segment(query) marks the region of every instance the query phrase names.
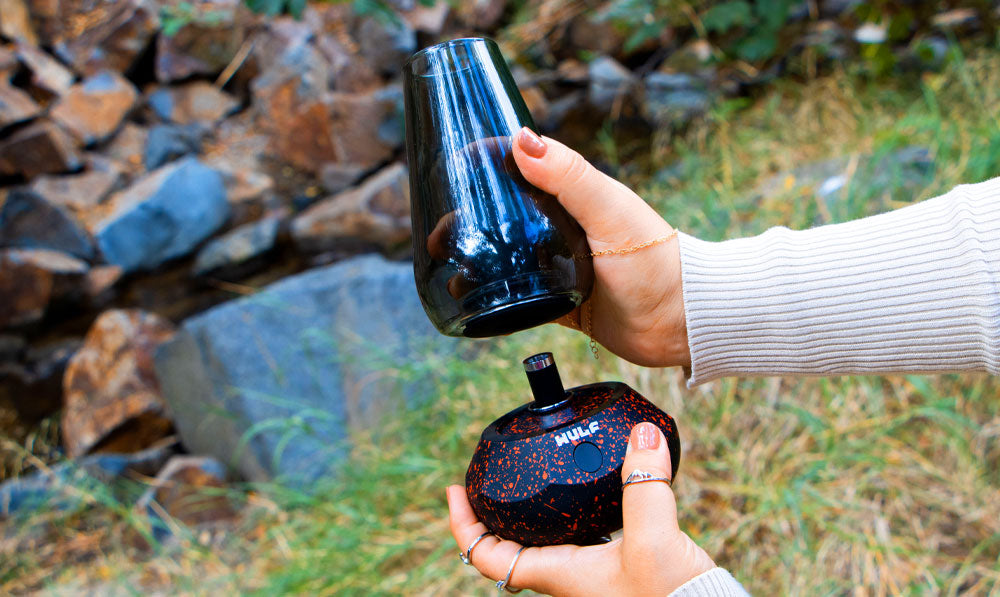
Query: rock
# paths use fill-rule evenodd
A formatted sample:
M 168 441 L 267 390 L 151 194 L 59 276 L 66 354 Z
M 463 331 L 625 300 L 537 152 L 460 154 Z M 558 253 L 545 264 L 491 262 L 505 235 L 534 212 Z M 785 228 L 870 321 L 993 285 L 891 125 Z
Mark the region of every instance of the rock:
M 134 107 L 139 94 L 129 81 L 114 72 L 102 71 L 71 87 L 55 106 L 51 113 L 52 118 L 63 126 L 86 146 L 104 141 L 118 129 L 125 117 Z
M 269 208 L 276 207 L 277 200 L 274 195 L 275 184 L 272 177 L 264 173 L 244 168 L 241 169 L 229 164 L 225 166 L 219 165 L 219 169 L 223 176 L 227 197 L 232 213 L 232 222 L 238 225 L 258 220 Z
M 410 207 L 407 168 L 401 164 L 392 164 L 368 179 L 359 187 L 318 202 L 295 218 L 291 226 L 291 234 L 296 245 L 302 250 L 316 252 L 333 249 L 376 246 L 386 250 L 397 248 L 410 239 Z
M 30 423 L 35 423 L 59 410 L 62 406 L 62 378 L 68 362 L 82 343 L 77 339 L 69 339 L 50 343 L 28 349 L 22 362 L 17 363 L 0 361 L 0 399 L 4 399 L 13 405 L 21 420 Z
M 193 265 L 192 273 L 197 276 L 211 274 L 217 276 L 235 278 L 242 277 L 252 270 L 252 261 L 260 261 L 261 257 L 271 251 L 275 246 L 281 222 L 278 217 L 270 217 L 243 225 L 213 240 L 200 250 Z
M 459 19 L 470 27 L 483 31 L 490 30 L 497 26 L 507 7 L 507 0 L 471 0 L 457 5 Z
M 62 20 L 66 25 L 59 34 L 53 45 L 57 55 L 86 77 L 108 69 L 118 73 L 125 73 L 146 49 L 159 28 L 159 4 L 153 0 L 117 0 L 113 2 L 92 2 L 85 0 L 74 0 L 61 3 Z
M 932 19 L 932 25 L 938 28 L 945 29 L 971 29 L 979 27 L 979 17 L 975 8 L 957 8 L 936 14 Z
M 333 131 L 332 140 L 337 162 L 356 164 L 369 168 L 390 159 L 400 137 L 386 134 L 387 129 L 397 125 L 399 121 L 396 103 L 393 95 L 377 92 L 367 94 L 356 94 L 336 93 L 330 94 L 330 124 Z M 380 134 L 374 136 L 370 133 L 374 130 Z
M 405 20 L 392 21 L 375 17 L 367 17 L 362 19 L 357 31 L 361 55 L 378 71 L 385 75 L 394 75 L 398 73 L 406 59 L 417 50 L 416 33 Z
M 13 43 L 7 45 L 0 45 L 0 82 L 9 83 L 17 72 L 20 66 Z
M 85 260 L 93 259 L 93 242 L 89 235 L 83 228 L 75 216 L 63 208 L 48 201 L 41 195 L 27 188 L 19 188 L 0 192 L 0 246 L 7 247 L 34 248 L 50 249 L 67 253 Z
M 177 451 L 179 446 L 175 438 L 168 438 L 141 452 L 129 454 L 93 454 L 72 462 L 65 462 L 28 476 L 11 479 L 0 485 L 0 518 L 22 515 L 29 516 L 38 511 L 50 512 L 74 508 L 80 505 L 87 493 L 79 491 L 80 487 L 95 484 L 106 486 L 110 483 L 131 476 L 153 477 Z
M 611 110 L 617 99 L 627 94 L 634 82 L 634 77 L 626 68 L 609 56 L 601 56 L 590 62 L 588 68 L 589 79 L 588 100 L 594 107 L 604 111 Z
M 354 50 L 348 48 L 339 40 L 331 35 L 323 35 L 316 39 L 316 47 L 329 64 L 328 73 L 335 91 L 363 93 L 369 91 L 379 86 L 382 82 L 381 77 L 367 60 Z
M 61 96 L 67 92 L 73 84 L 75 78 L 72 72 L 44 51 L 33 45 L 21 43 L 17 47 L 17 57 L 32 73 L 32 84 L 44 90 L 57 96 Z
M 22 129 L 0 142 L 0 174 L 9 175 L 19 175 L 28 178 L 47 173 L 59 173 L 77 170 L 83 166 L 83 161 L 72 138 L 52 122 L 42 119 Z
M 183 125 L 196 123 L 213 124 L 223 119 L 237 109 L 239 105 L 235 98 L 217 88 L 216 86 L 203 81 L 198 81 L 179 86 L 159 88 L 148 96 L 148 102 L 158 116 L 165 121 Z
M 146 170 L 154 170 L 171 161 L 189 154 L 197 154 L 201 152 L 202 146 L 202 140 L 205 130 L 202 125 L 196 123 L 191 125 L 182 126 L 176 125 L 156 125 L 149 130 L 143 160 Z
M 117 135 L 102 150 L 103 155 L 114 161 L 125 170 L 134 173 L 143 171 L 143 159 L 148 137 L 148 130 L 139 125 L 127 121 Z
M 170 339 L 176 331 L 171 324 L 157 315 L 136 310 L 110 310 L 101 314 L 92 325 L 80 349 L 69 362 L 64 380 L 65 407 L 62 418 L 62 438 L 69 457 L 76 457 L 93 451 L 110 452 L 134 452 L 148 447 L 170 433 L 172 425 L 161 397 L 153 366 L 153 353 L 158 345 Z
M 170 524 L 162 518 L 165 513 L 173 520 L 188 526 L 230 520 L 236 517 L 237 512 L 229 497 L 219 490 L 225 488 L 226 467 L 215 458 L 200 456 L 186 456 L 177 455 L 170 459 L 137 502 L 137 509 L 148 516 L 152 523 L 153 538 L 159 542 L 171 535 Z
M 97 159 L 92 160 L 88 169 L 78 174 L 60 175 L 44 175 L 36 177 L 31 184 L 31 189 L 51 204 L 66 208 L 80 216 L 103 201 L 122 182 L 122 171 L 117 165 L 109 161 Z
M 385 409 L 398 409 L 401 399 L 410 405 L 428 397 L 433 367 L 420 367 L 417 372 L 397 375 L 414 361 L 427 362 L 446 354 L 453 358 L 457 340 L 439 334 L 426 318 L 415 290 L 411 263 L 394 263 L 377 256 L 362 256 L 286 278 L 256 294 L 223 304 L 186 320 L 175 339 L 161 347 L 156 356 L 156 372 L 185 445 L 194 453 L 209 454 L 235 467 L 244 478 L 259 481 L 275 478 L 304 486 L 330 473 L 347 454 L 348 431 L 376 423 Z
M 29 120 L 39 115 L 42 109 L 27 93 L 6 83 L 0 83 L 0 127 L 4 127 Z
M 384 112 L 382 119 L 378 124 L 376 132 L 379 141 L 385 145 L 394 149 L 402 147 L 405 138 L 404 127 L 404 95 L 401 83 L 387 85 L 374 92 L 373 98 L 383 106 Z
M 390 158 L 394 149 L 392 145 L 371 132 L 380 131 L 386 121 L 396 119 L 396 107 L 394 103 L 378 96 L 376 92 L 364 94 L 336 93 L 321 93 L 303 84 L 303 81 L 292 78 L 280 83 L 255 82 L 257 95 L 263 96 L 257 106 L 260 128 L 271 137 L 271 152 L 284 163 L 316 175 L 327 163 L 349 163 L 368 169 Z
M 0 296 L 5 297 L 0 303 L 0 329 L 32 323 L 42 319 L 51 302 L 70 296 L 78 281 L 87 271 L 87 264 L 68 255 L 45 249 L 0 249 Z
M 710 99 L 701 82 L 688 74 L 653 72 L 644 79 L 644 113 L 649 120 L 658 124 L 677 125 L 684 123 L 693 117 L 703 115 L 710 107 Z
M 91 307 L 101 307 L 108 303 L 113 298 L 115 285 L 122 279 L 124 271 L 119 266 L 97 266 L 88 271 L 83 286 L 85 295 Z
M 352 186 L 361 179 L 366 171 L 366 169 L 356 164 L 327 163 L 322 166 L 320 172 L 319 176 L 322 187 L 327 193 L 334 194 L 338 193 Z
M 556 72 L 561 82 L 571 84 L 583 84 L 589 81 L 588 66 L 582 62 L 572 58 L 561 61 L 557 67 Z
M 24 0 L 0 0 L 0 32 L 8 39 L 33 45 L 38 45 L 39 39 L 32 25 L 30 11 Z
M 178 81 L 196 75 L 214 76 L 219 74 L 235 57 L 246 37 L 246 18 L 240 18 L 241 0 L 198 0 L 182 2 L 178 0 L 169 0 L 164 3 L 163 9 L 167 14 L 178 13 L 175 18 L 185 21 L 176 31 L 161 32 L 157 40 L 156 65 L 156 78 L 162 82 Z
M 188 254 L 200 243 L 223 225 L 230 214 L 221 175 L 193 158 L 186 158 L 157 170 L 126 189 L 112 196 L 109 202 L 112 214 L 92 226 L 92 232 L 107 262 L 121 267 L 127 272 L 154 268 L 165 261 Z
M 884 25 L 877 24 L 868 22 L 861 25 L 855 30 L 853 36 L 856 42 L 863 44 L 879 44 L 885 42 L 888 38 L 887 31 Z
M 424 33 L 430 36 L 437 36 L 441 34 L 447 21 L 451 8 L 448 2 L 444 0 L 438 0 L 429 6 L 422 3 L 415 6 L 410 10 L 403 14 L 403 17 L 411 28 L 418 32 Z

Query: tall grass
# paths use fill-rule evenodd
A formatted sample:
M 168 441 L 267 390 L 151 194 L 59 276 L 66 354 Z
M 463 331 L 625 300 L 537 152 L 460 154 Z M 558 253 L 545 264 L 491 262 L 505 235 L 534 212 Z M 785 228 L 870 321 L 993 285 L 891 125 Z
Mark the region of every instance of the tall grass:
M 351 458 L 341 475 L 310 495 L 271 486 L 251 487 L 245 515 L 236 528 L 210 533 L 182 531 L 176 543 L 136 552 L 125 538 L 136 523 L 112 500 L 99 500 L 58 520 L 65 541 L 82 532 L 103 532 L 99 550 L 78 562 L 4 550 L 0 592 L 32 586 L 96 588 L 127 594 L 157 588 L 191 594 L 429 595 L 490 594 L 493 586 L 459 563 L 448 529 L 443 487 L 459 481 L 483 426 L 526 399 L 527 387 L 516 364 L 525 355 L 544 349 L 555 351 L 567 385 L 610 379 L 626 381 L 677 418 L 684 448 L 677 491 L 682 527 L 755 595 L 1000 594 L 1000 381 L 984 375 L 909 376 L 814 379 L 723 380 L 687 391 L 681 372 L 634 367 L 604 352 L 594 361 L 582 336 L 554 326 L 547 327 L 487 342 L 472 360 L 437 363 L 437 400 L 352 438 Z M 975 182 L 1000 173 L 1000 53 L 988 50 L 951 64 L 945 72 L 909 81 L 870 82 L 841 73 L 803 85 L 782 84 L 748 104 L 721 104 L 707 121 L 679 138 L 658 137 L 650 161 L 671 168 L 672 175 L 628 178 L 676 227 L 709 240 L 752 234 L 777 224 L 800 228 L 875 213 L 931 197 L 961 182 Z M 808 162 L 847 155 L 857 173 L 832 201 L 818 202 L 813 189 L 792 185 L 788 191 L 762 197 L 752 191 L 760 181 Z M 864 177 L 864 166 L 909 145 L 928 149 L 935 165 L 927 176 Z M 16 539 L 40 532 L 45 521 L 28 520 L 6 533 Z

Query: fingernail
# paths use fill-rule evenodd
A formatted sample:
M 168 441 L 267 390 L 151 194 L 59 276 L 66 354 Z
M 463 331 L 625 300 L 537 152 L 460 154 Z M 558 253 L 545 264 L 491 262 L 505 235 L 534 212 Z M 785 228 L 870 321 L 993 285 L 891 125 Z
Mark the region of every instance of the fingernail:
M 547 146 L 542 139 L 527 127 L 523 127 L 518 135 L 518 143 L 521 149 L 529 156 L 537 159 L 543 157 L 547 150 Z
M 632 434 L 636 449 L 643 450 L 653 450 L 657 449 L 659 445 L 660 435 L 658 428 L 651 423 L 645 422 L 634 427 Z

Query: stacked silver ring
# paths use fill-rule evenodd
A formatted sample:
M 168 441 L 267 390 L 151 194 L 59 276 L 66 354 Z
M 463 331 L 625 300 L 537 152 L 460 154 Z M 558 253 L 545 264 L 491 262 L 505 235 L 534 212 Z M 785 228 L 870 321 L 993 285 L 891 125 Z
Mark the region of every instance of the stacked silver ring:
M 465 565 L 471 565 L 471 555 L 472 551 L 481 540 L 487 536 L 494 534 L 490 531 L 486 531 L 473 540 L 467 549 L 464 553 L 459 552 L 459 556 Z
M 622 484 L 622 489 L 631 484 L 657 481 L 661 482 L 665 482 L 668 486 L 672 486 L 672 479 L 665 477 L 656 477 L 652 474 L 638 469 L 634 469 Z
M 497 582 L 496 585 L 499 595 L 502 595 L 505 590 L 510 593 L 515 594 L 521 592 L 523 589 L 509 587 L 509 582 L 515 566 L 521 554 L 526 547 L 527 546 L 522 546 L 517 551 L 510 565 L 505 578 Z

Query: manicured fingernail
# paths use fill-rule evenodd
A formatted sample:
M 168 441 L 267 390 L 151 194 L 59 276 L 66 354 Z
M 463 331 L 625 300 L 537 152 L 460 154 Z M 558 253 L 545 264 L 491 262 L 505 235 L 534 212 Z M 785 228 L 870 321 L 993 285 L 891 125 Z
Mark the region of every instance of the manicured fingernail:
M 659 445 L 660 435 L 658 428 L 651 423 L 645 422 L 634 427 L 632 433 L 632 438 L 636 449 L 643 450 L 653 450 L 657 449 Z
M 527 127 L 523 127 L 518 135 L 518 143 L 521 149 L 529 156 L 537 159 L 543 157 L 547 150 L 547 146 L 542 139 Z

